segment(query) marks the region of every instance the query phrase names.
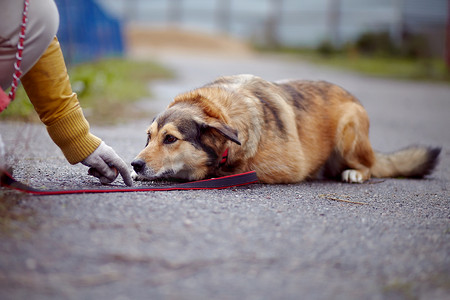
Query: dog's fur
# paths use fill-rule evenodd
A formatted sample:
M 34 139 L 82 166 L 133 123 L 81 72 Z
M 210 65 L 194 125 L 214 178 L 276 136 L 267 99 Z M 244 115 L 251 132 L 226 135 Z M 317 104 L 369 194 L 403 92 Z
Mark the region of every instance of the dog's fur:
M 134 179 L 148 179 L 167 178 L 187 180 L 197 180 L 255 170 L 260 181 L 264 183 L 293 183 L 323 175 L 330 177 L 341 177 L 343 181 L 361 183 L 372 177 L 422 177 L 431 173 L 437 163 L 440 148 L 414 146 L 389 154 L 381 154 L 373 151 L 369 139 L 369 120 L 366 111 L 355 97 L 340 87 L 326 82 L 302 81 L 297 80 L 274 82 L 269 82 L 253 75 L 238 75 L 220 78 L 200 88 L 177 96 L 167 109 L 158 116 L 149 127 L 147 144 L 132 163 L 135 170 Z M 225 161 L 221 156 L 228 148 L 228 157 Z

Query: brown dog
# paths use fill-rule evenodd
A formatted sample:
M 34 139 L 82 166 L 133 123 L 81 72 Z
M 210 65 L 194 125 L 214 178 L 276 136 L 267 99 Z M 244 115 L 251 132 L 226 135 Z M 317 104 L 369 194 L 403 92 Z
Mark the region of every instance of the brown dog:
M 239 75 L 222 78 L 195 90 L 177 96 L 167 109 L 158 116 L 149 127 L 147 144 L 132 163 L 135 179 L 148 179 L 167 178 L 187 180 L 197 180 L 255 170 L 262 183 L 293 183 L 323 175 L 330 177 L 341 177 L 344 182 L 362 183 L 372 177 L 422 177 L 431 173 L 438 160 L 440 148 L 414 146 L 389 154 L 373 152 L 369 139 L 369 120 L 365 110 L 356 98 L 340 87 L 326 82 L 296 81 L 269 82 L 251 75 Z

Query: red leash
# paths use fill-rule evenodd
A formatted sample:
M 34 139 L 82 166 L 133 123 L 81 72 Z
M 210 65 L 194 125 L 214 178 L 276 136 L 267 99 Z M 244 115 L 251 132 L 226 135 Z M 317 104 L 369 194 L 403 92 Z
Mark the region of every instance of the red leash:
M 218 189 L 222 189 L 257 183 L 258 179 L 254 170 L 249 172 L 210 179 L 183 183 L 166 186 L 140 187 L 113 188 L 109 187 L 94 189 L 59 190 L 49 190 L 37 189 L 24 184 L 14 179 L 9 173 L 5 172 L 1 173 L 0 182 L 0 186 L 35 195 L 57 195 L 74 194 L 97 193 L 131 192 L 163 191 L 186 190 L 197 190 L 204 189 L 208 190 Z
M 22 60 L 22 56 L 24 47 L 25 33 L 28 20 L 28 14 L 29 0 L 24 0 L 24 7 L 23 11 L 22 18 L 21 30 L 19 34 L 19 41 L 17 46 L 16 59 L 17 59 L 14 65 L 15 71 L 13 75 L 13 80 L 11 84 L 11 89 L 9 93 L 9 97 L 12 101 L 15 97 L 16 90 L 18 86 L 22 73 L 20 68 Z
M 13 75 L 13 79 L 11 84 L 11 88 L 7 96 L 4 91 L 0 88 L 0 112 L 7 108 L 10 102 L 14 100 L 19 83 L 22 72 L 20 68 L 21 65 L 24 46 L 25 37 L 25 33 L 27 25 L 28 20 L 28 16 L 29 0 L 24 0 L 24 7 L 22 15 L 22 20 L 21 27 L 19 35 L 19 40 L 17 46 L 16 58 L 16 62 L 14 63 L 14 67 L 15 71 Z

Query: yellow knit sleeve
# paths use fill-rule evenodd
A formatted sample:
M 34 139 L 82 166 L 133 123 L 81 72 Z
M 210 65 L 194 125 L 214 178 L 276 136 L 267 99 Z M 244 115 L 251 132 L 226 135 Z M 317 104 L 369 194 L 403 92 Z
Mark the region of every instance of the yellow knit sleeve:
M 47 127 L 47 131 L 54 142 L 59 146 L 66 158 L 71 164 L 75 164 L 83 160 L 98 148 L 102 140 L 91 134 L 88 123 L 84 116 L 80 107 L 70 112 L 53 124 Z
M 47 127 L 49 134 L 52 139 L 61 149 L 66 158 L 70 163 L 74 164 L 83 160 L 93 152 L 100 144 L 101 140 L 90 133 L 89 125 L 83 114 L 76 94 L 72 91 L 67 71 L 58 40 L 57 41 L 56 36 L 47 49 L 38 61 L 21 79 L 24 88 L 41 120 Z

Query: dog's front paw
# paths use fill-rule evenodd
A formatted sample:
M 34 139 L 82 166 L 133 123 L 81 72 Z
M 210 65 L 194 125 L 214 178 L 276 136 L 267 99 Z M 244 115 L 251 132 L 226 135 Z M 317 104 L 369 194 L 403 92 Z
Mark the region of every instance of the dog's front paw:
M 342 181 L 350 183 L 363 183 L 363 175 L 359 171 L 351 169 L 343 171 L 342 176 Z

